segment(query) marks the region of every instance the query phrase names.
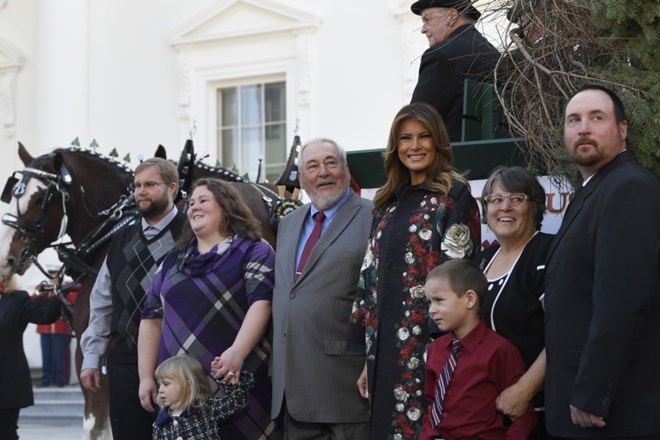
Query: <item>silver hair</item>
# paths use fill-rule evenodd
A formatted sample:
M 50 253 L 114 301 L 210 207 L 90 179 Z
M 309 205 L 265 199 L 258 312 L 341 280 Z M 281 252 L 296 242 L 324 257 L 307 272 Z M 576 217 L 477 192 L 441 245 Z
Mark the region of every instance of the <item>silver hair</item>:
M 311 145 L 326 143 L 333 145 L 336 149 L 340 158 L 347 169 L 348 169 L 347 154 L 345 150 L 337 143 L 333 140 L 326 138 L 319 137 L 310 140 L 302 146 L 298 156 L 298 165 L 299 169 L 302 169 L 303 163 L 302 159 L 304 150 Z

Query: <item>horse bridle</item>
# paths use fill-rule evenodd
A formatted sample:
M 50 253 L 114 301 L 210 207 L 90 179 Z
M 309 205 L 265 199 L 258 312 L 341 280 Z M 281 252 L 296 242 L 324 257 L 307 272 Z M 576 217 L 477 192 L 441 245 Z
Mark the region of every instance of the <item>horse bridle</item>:
M 39 169 L 28 167 L 19 172 L 23 176 L 20 181 L 15 177 L 16 171 L 9 177 L 2 195 L 2 201 L 10 203 L 12 195 L 16 202 L 16 208 L 17 216 L 7 213 L 2 216 L 2 223 L 19 231 L 24 245 L 16 265 L 19 268 L 26 260 L 30 260 L 45 274 L 44 270 L 36 260 L 35 249 L 35 242 L 38 236 L 44 232 L 46 218 L 52 205 L 50 202 L 59 194 L 62 202 L 63 217 L 60 223 L 60 229 L 57 239 L 61 238 L 66 232 L 68 220 L 66 205 L 69 195 L 65 188 L 69 186 L 72 181 L 71 176 L 66 166 L 62 164 L 59 174 L 50 173 Z M 26 219 L 20 211 L 20 199 L 25 193 L 29 180 L 34 177 L 47 184 L 41 205 L 41 216 L 36 222 Z
M 10 203 L 12 195 L 16 200 L 18 217 L 8 213 L 2 215 L 2 223 L 19 231 L 24 245 L 15 267 L 20 267 L 25 261 L 30 260 L 44 275 L 48 276 L 45 270 L 38 261 L 36 256 L 35 243 L 38 236 L 44 232 L 46 218 L 52 205 L 51 201 L 57 193 L 61 195 L 63 215 L 57 239 L 61 238 L 66 232 L 68 221 L 66 203 L 70 197 L 66 189 L 72 182 L 72 176 L 63 163 L 58 174 L 51 173 L 38 169 L 28 167 L 19 172 L 23 176 L 20 181 L 14 177 L 16 172 L 9 178 L 2 194 L 2 201 Z M 78 249 L 70 249 L 70 244 L 58 244 L 54 247 L 64 265 L 83 275 L 97 275 L 97 270 L 85 262 L 86 258 L 95 250 L 136 218 L 136 212 L 133 195 L 121 195 L 119 200 L 108 209 L 97 212 L 97 216 L 108 216 L 105 220 L 85 237 Z M 41 207 L 41 216 L 36 222 L 25 219 L 20 211 L 19 199 L 24 195 L 28 182 L 33 177 L 46 182 L 46 188 Z M 84 189 L 81 185 L 81 192 L 84 193 Z

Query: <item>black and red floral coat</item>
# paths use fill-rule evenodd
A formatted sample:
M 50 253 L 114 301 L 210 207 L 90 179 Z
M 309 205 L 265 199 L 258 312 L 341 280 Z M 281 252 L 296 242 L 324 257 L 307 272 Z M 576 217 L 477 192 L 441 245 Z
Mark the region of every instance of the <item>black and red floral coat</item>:
M 366 346 L 369 386 L 372 411 L 371 438 L 380 440 L 387 439 L 401 440 L 415 438 L 420 429 L 427 404 L 423 396 L 423 385 L 425 364 L 424 355 L 430 336 L 428 305 L 423 286 L 428 272 L 443 261 L 456 258 L 473 258 L 480 248 L 480 219 L 478 207 L 467 186 L 456 181 L 448 194 L 433 192 L 424 184 L 405 187 L 375 215 L 368 247 L 364 260 L 351 318 L 351 337 L 355 342 L 362 337 Z

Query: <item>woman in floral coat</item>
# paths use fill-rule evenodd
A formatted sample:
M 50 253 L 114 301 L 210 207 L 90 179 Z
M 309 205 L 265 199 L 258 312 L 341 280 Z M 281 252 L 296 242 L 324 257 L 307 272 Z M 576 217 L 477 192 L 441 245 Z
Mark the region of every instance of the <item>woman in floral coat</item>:
M 391 439 L 416 439 L 427 407 L 423 394 L 424 355 L 430 336 L 427 301 L 423 287 L 427 273 L 435 266 L 450 258 L 472 258 L 480 247 L 480 219 L 477 205 L 463 176 L 452 169 L 453 154 L 448 135 L 441 117 L 431 106 L 423 103 L 413 103 L 402 108 L 393 121 L 384 160 L 388 181 L 378 191 L 374 199 L 375 213 L 370 240 L 362 268 L 351 320 L 351 334 L 354 339 L 362 338 L 366 342 L 367 364 L 357 383 L 362 395 L 371 399 L 371 438 L 376 440 Z

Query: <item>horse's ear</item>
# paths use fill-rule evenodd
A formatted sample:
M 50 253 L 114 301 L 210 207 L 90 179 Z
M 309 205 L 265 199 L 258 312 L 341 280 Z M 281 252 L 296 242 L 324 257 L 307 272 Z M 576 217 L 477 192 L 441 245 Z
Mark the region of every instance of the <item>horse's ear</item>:
M 18 153 L 21 160 L 25 166 L 28 166 L 34 159 L 27 150 L 21 142 L 18 142 Z
M 54 153 L 53 166 L 56 173 L 59 173 L 63 163 L 63 156 L 61 152 L 59 151 L 55 151 Z
M 165 147 L 163 145 L 159 144 L 156 150 L 154 157 L 165 159 L 167 159 L 167 155 Z
M 194 144 L 192 139 L 188 139 L 185 144 L 180 157 L 179 162 L 179 167 L 189 165 L 193 165 L 195 160 L 194 148 Z

